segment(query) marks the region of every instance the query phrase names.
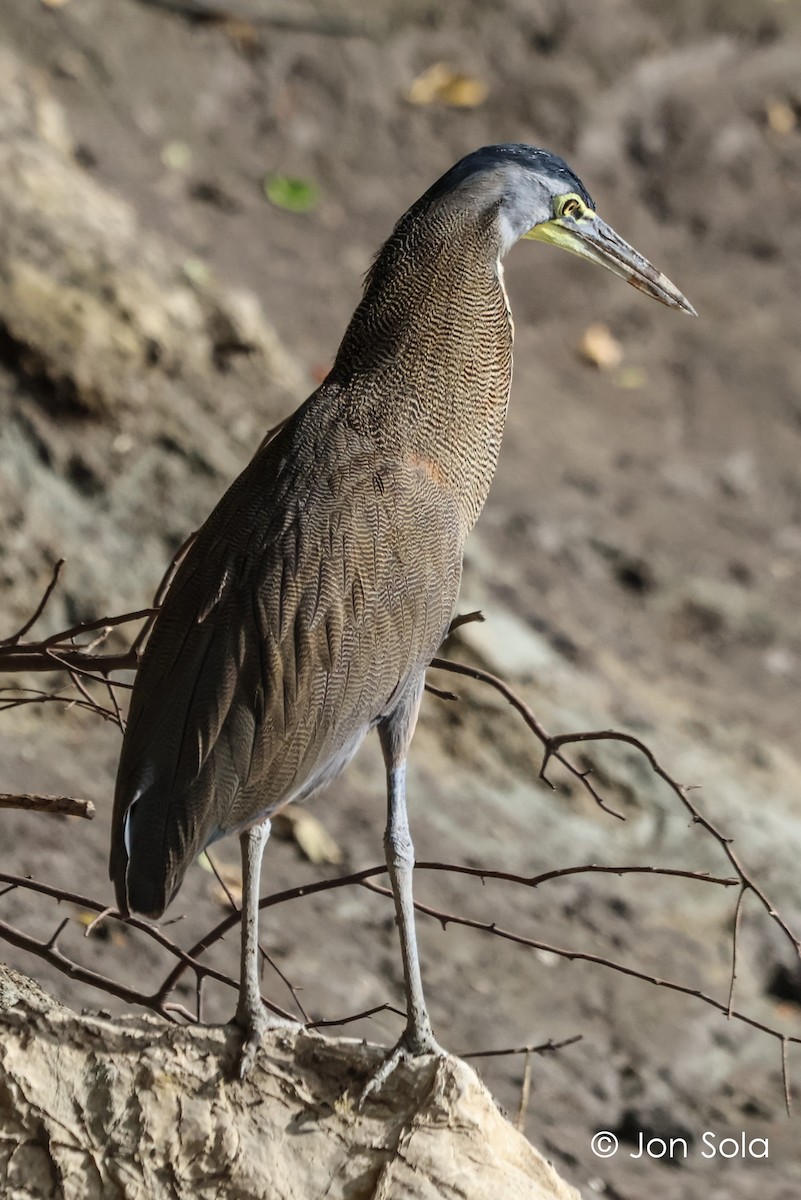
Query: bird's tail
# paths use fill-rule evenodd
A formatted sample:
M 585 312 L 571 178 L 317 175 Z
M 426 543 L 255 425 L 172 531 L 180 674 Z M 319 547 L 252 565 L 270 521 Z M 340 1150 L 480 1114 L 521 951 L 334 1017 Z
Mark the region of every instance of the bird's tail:
M 122 814 L 113 824 L 109 871 L 114 887 L 118 910 L 125 916 L 134 911 L 154 919 L 161 916 L 179 888 L 188 866 L 208 839 L 203 829 L 194 829 L 194 837 L 187 836 L 187 830 L 173 821 L 165 828 L 164 814 L 169 811 L 169 806 L 154 786 L 138 793 L 132 803 L 124 807 L 120 804 Z

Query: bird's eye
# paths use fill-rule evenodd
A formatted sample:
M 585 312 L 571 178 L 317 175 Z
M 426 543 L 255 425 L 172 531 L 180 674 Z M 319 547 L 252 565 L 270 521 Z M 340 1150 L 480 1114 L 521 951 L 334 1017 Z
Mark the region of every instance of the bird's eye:
M 582 206 L 580 201 L 577 197 L 569 196 L 562 201 L 560 216 L 574 216 L 580 213 Z

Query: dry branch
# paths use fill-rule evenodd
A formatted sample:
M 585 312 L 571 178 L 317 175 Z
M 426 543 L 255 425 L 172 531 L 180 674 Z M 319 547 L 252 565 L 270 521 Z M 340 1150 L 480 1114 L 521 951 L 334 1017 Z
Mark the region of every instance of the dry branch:
M 546 772 L 553 758 L 574 776 L 604 811 L 622 820 L 624 816 L 610 807 L 590 779 L 590 771 L 577 767 L 562 751 L 568 745 L 611 740 L 631 747 L 644 756 L 654 773 L 665 782 L 692 818 L 717 842 L 737 875 L 723 877 L 681 869 L 644 866 L 611 867 L 594 864 L 562 868 L 528 878 L 501 870 L 442 863 L 418 863 L 416 869 L 451 872 L 533 888 L 552 880 L 583 873 L 665 875 L 730 887 L 740 885 L 732 925 L 732 955 L 729 992 L 726 1004 L 696 988 L 660 978 L 603 956 L 562 948 L 499 928 L 495 923 L 478 921 L 416 903 L 417 910 L 438 919 L 444 929 L 453 922 L 570 960 L 582 960 L 697 999 L 780 1041 L 786 1103 L 791 1103 L 786 1051 L 789 1043 L 801 1043 L 801 1038 L 791 1037 L 736 1010 L 733 1006 L 741 915 L 747 891 L 753 892 L 800 958 L 801 942 L 747 871 L 726 836 L 690 801 L 688 787 L 677 782 L 642 740 L 623 731 L 605 730 L 551 735 L 528 706 L 504 681 L 484 669 L 436 657 L 430 667 L 469 677 L 494 689 L 518 712 L 544 748 L 538 777 L 553 787 Z M 65 669 L 79 698 L 69 701 L 124 726 L 109 674 L 120 669 L 136 670 L 144 644 L 173 575 L 195 534 L 177 552 L 159 586 L 153 607 L 115 617 L 83 622 L 37 643 L 20 641 L 46 609 L 63 565 L 59 563 L 30 619 L 13 635 L 0 643 L 0 671 Z M 231 896 L 233 912 L 186 952 L 178 947 L 162 932 L 132 920 L 133 927 L 144 928 L 179 960 L 152 994 L 124 987 L 67 959 L 58 946 L 59 927 L 49 941 L 40 941 L 0 922 L 0 935 L 73 976 L 174 1020 L 178 1013 L 189 1021 L 200 1021 L 201 985 L 207 976 L 234 988 L 237 981 L 201 963 L 200 956 L 241 919 Z M 371 881 L 385 869 L 377 867 L 288 890 L 261 899 L 260 908 L 357 883 L 386 897 L 392 893 Z M 136 621 L 145 622 L 128 650 L 118 654 L 96 653 L 112 628 Z M 197 985 L 197 1013 L 194 1017 L 167 999 L 186 969 L 194 972 Z M 63 694 L 20 689 L 20 694 L 0 705 L 0 710 L 24 703 L 68 700 Z M 113 707 L 104 709 L 88 691 L 88 684 L 105 686 Z M 455 617 L 448 633 L 467 623 L 484 619 L 481 613 L 474 612 Z M 392 1007 L 383 1004 L 367 1013 L 316 1024 L 342 1024 Z M 43 887 L 0 873 L 9 887 L 26 886 L 45 892 Z M 98 922 L 108 914 L 97 902 L 79 901 L 100 914 Z M 453 694 L 429 685 L 429 690 L 443 699 L 457 699 Z M 95 640 L 77 646 L 74 639 L 95 633 Z M 296 999 L 296 989 L 278 972 Z M 265 999 L 271 1010 L 288 1015 Z M 532 1053 L 531 1047 L 515 1051 Z
M 0 793 L 0 808 L 11 808 L 27 810 L 43 813 L 68 815 L 91 819 L 95 818 L 96 812 L 94 804 L 88 800 L 70 797 L 35 794 L 16 794 Z
M 609 741 L 630 746 L 645 758 L 655 775 L 667 785 L 690 816 L 692 824 L 701 827 L 718 845 L 735 871 L 741 887 L 733 920 L 733 941 L 729 996 L 727 1011 L 731 1012 L 737 969 L 737 958 L 740 915 L 744 896 L 747 891 L 753 892 L 771 921 L 779 928 L 797 956 L 801 960 L 801 939 L 793 932 L 760 885 L 749 875 L 732 845 L 732 839 L 721 832 L 713 822 L 702 813 L 689 797 L 690 787 L 680 784 L 661 764 L 652 750 L 640 739 L 623 731 L 614 730 L 588 731 L 550 735 L 530 708 L 504 681 L 486 670 L 435 657 L 432 667 L 463 675 L 486 684 L 501 694 L 521 716 L 540 742 L 544 752 L 539 771 L 539 778 L 553 787 L 546 773 L 551 759 L 556 759 L 580 782 L 603 810 L 621 819 L 623 815 L 610 809 L 589 778 L 590 772 L 579 768 L 563 755 L 562 748 L 569 745 L 593 742 Z M 459 624 L 483 619 L 480 613 L 471 613 L 457 620 Z M 453 623 L 450 632 L 459 626 Z

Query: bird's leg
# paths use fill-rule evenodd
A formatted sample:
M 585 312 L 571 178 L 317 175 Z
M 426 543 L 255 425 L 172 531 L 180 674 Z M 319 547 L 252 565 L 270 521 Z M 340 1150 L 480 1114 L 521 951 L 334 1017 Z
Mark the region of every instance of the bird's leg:
M 408 823 L 405 792 L 406 766 L 405 761 L 388 769 L 389 812 L 384 842 L 387 866 L 393 893 L 401 947 L 407 1008 L 407 1023 L 402 1040 L 405 1047 L 411 1054 L 416 1055 L 438 1052 L 439 1048 L 433 1037 L 423 991 L 416 936 L 412 881 L 414 864 L 414 850 Z
M 412 879 L 414 863 L 414 850 L 409 830 L 406 801 L 406 756 L 416 722 L 422 691 L 422 680 L 420 688 L 414 695 L 378 727 L 387 770 L 388 802 L 388 818 L 384 840 L 387 868 L 393 893 L 402 954 L 407 1011 L 406 1027 L 398 1043 L 362 1092 L 361 1102 L 380 1087 L 403 1058 L 432 1054 L 446 1054 L 433 1037 L 423 991 L 416 938 Z
M 293 1024 L 280 1018 L 268 1014 L 261 999 L 259 969 L 259 896 L 261 867 L 264 849 L 270 833 L 271 823 L 267 819 L 240 834 L 242 861 L 242 911 L 240 989 L 235 1021 L 246 1031 L 237 1066 L 238 1077 L 243 1079 L 253 1065 L 263 1034 L 269 1029 Z

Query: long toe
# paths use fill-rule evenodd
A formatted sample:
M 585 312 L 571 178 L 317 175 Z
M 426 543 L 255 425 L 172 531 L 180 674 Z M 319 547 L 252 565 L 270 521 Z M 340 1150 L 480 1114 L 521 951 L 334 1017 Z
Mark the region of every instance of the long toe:
M 236 1077 L 241 1080 L 245 1079 L 255 1063 L 258 1052 L 265 1034 L 271 1031 L 280 1030 L 288 1031 L 299 1029 L 299 1023 L 270 1013 L 261 1003 L 256 1011 L 237 1012 L 233 1022 L 243 1030 L 243 1039 L 235 1062 L 234 1071 Z
M 257 1055 L 265 1029 L 251 1029 L 245 1031 L 235 1067 L 237 1079 L 244 1080 L 249 1073 L 255 1063 Z
M 436 1040 L 430 1030 L 422 1034 L 415 1034 L 407 1029 L 398 1042 L 375 1072 L 369 1078 L 358 1099 L 357 1107 L 360 1111 L 368 1099 L 378 1094 L 400 1064 L 416 1058 L 431 1056 L 446 1057 L 448 1053 Z

